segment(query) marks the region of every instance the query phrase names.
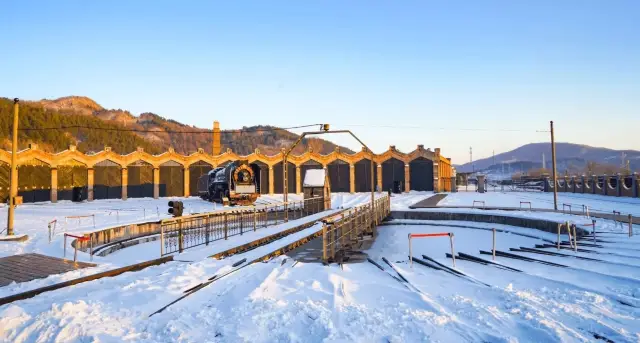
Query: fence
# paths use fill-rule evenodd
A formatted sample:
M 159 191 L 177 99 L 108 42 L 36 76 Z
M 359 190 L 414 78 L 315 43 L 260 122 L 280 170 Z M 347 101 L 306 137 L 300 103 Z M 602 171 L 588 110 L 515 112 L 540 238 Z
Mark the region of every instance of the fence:
M 161 256 L 177 252 L 181 252 L 186 249 L 205 244 L 237 235 L 241 235 L 248 231 L 255 231 L 266 226 L 285 222 L 285 205 L 288 213 L 288 219 L 296 219 L 323 211 L 325 207 L 324 198 L 318 197 L 297 201 L 291 201 L 287 203 L 272 204 L 248 209 L 232 210 L 178 217 L 162 220 L 160 224 Z
M 326 264 L 331 261 L 335 261 L 337 255 L 341 255 L 352 248 L 363 235 L 366 232 L 373 234 L 375 226 L 390 214 L 390 197 L 386 195 L 375 200 L 373 206 L 373 217 L 370 203 L 355 207 L 341 214 L 336 218 L 328 220 L 323 226 L 322 230 L 323 244 L 323 260 Z

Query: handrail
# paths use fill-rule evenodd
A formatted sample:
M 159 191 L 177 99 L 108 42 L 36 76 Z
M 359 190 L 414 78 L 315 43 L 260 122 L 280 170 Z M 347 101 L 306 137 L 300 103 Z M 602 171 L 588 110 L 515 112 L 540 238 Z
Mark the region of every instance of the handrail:
M 220 215 L 232 213 L 253 213 L 254 210 L 265 210 L 271 208 L 275 208 L 290 204 L 301 203 L 315 200 L 322 199 L 322 197 L 314 197 L 311 198 L 293 201 L 273 203 L 274 204 L 256 205 L 252 207 L 233 209 L 227 209 L 214 211 L 210 212 L 185 215 L 179 217 L 167 218 L 161 220 L 161 223 L 168 223 L 174 221 L 178 221 L 188 219 L 193 219 L 197 218 L 210 216 L 215 215 Z

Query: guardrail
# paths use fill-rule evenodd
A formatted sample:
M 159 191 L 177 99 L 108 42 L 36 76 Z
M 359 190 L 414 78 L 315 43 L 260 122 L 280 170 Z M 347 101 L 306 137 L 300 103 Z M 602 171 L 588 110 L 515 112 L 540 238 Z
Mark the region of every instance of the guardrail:
M 285 203 L 272 204 L 245 209 L 220 211 L 165 219 L 160 222 L 160 256 L 178 252 L 182 252 L 186 249 L 201 245 L 207 245 L 211 242 L 242 234 L 249 231 L 255 231 L 260 228 L 285 222 L 285 205 L 290 219 L 296 219 L 323 211 L 325 207 L 324 199 L 319 197 L 296 201 Z
M 527 201 L 520 201 L 520 209 L 522 209 L 522 205 L 524 204 L 528 204 L 529 205 L 529 209 L 531 212 L 532 208 L 531 202 Z
M 455 261 L 454 238 L 454 234 L 451 232 L 444 232 L 440 233 L 436 233 L 414 234 L 408 234 L 409 244 L 409 257 L 411 269 L 413 265 L 412 242 L 412 238 L 424 238 L 445 237 L 449 237 L 450 243 L 451 253 L 453 266 L 455 269 Z
M 54 235 L 55 235 L 55 230 L 57 226 L 57 219 L 54 219 L 48 223 L 48 231 L 49 243 L 51 243 Z
M 324 263 L 328 263 L 336 260 L 336 255 L 352 248 L 355 243 L 362 237 L 365 232 L 373 234 L 375 226 L 387 217 L 391 213 L 390 208 L 390 197 L 386 195 L 375 200 L 373 206 L 373 216 L 372 214 L 371 203 L 360 205 L 346 211 L 334 217 L 327 219 L 323 225 L 322 231 L 323 259 Z
M 78 219 L 78 226 L 80 226 L 82 218 L 92 218 L 93 227 L 95 230 L 95 214 L 90 214 L 88 215 L 83 215 L 69 216 L 65 216 L 65 224 L 69 222 L 67 221 L 70 219 Z
M 481 204 L 482 204 L 482 208 L 486 208 L 485 203 L 485 201 L 482 201 L 474 200 L 472 204 L 472 208 L 475 208 L 476 203 Z
M 83 241 L 90 241 L 91 243 L 90 237 L 85 235 L 81 236 L 65 233 L 64 234 L 64 248 L 63 246 L 64 253 L 64 257 L 66 260 L 66 257 L 67 237 L 71 237 L 76 239 L 76 242 Z M 74 263 L 77 262 L 77 255 L 78 245 L 74 243 L 74 260 L 73 258 Z M 90 251 L 91 259 L 92 261 L 93 251 L 93 247 L 91 244 Z

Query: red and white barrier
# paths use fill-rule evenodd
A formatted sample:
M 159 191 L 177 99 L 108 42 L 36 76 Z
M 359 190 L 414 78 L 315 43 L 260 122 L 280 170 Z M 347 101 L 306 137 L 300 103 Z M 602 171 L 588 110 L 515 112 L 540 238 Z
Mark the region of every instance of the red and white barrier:
M 454 244 L 453 237 L 454 239 L 454 234 L 450 232 L 445 232 L 441 233 L 433 233 L 417 234 L 413 234 L 411 232 L 408 236 L 409 242 L 409 252 L 410 266 L 412 267 L 413 263 L 412 258 L 413 254 L 412 253 L 412 238 L 426 238 L 443 237 L 448 236 L 450 239 L 451 252 L 453 264 L 454 269 L 455 267 L 455 259 Z

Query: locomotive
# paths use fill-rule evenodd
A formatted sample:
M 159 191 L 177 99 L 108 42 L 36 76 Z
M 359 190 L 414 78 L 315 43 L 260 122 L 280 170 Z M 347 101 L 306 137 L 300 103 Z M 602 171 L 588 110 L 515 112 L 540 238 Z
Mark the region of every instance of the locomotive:
M 245 161 L 234 161 L 223 167 L 217 167 L 200 177 L 198 181 L 198 192 L 201 198 L 211 202 L 224 203 L 224 198 L 228 199 L 230 205 L 251 205 L 256 201 L 259 195 L 257 192 L 256 179 L 255 173 L 251 166 Z

